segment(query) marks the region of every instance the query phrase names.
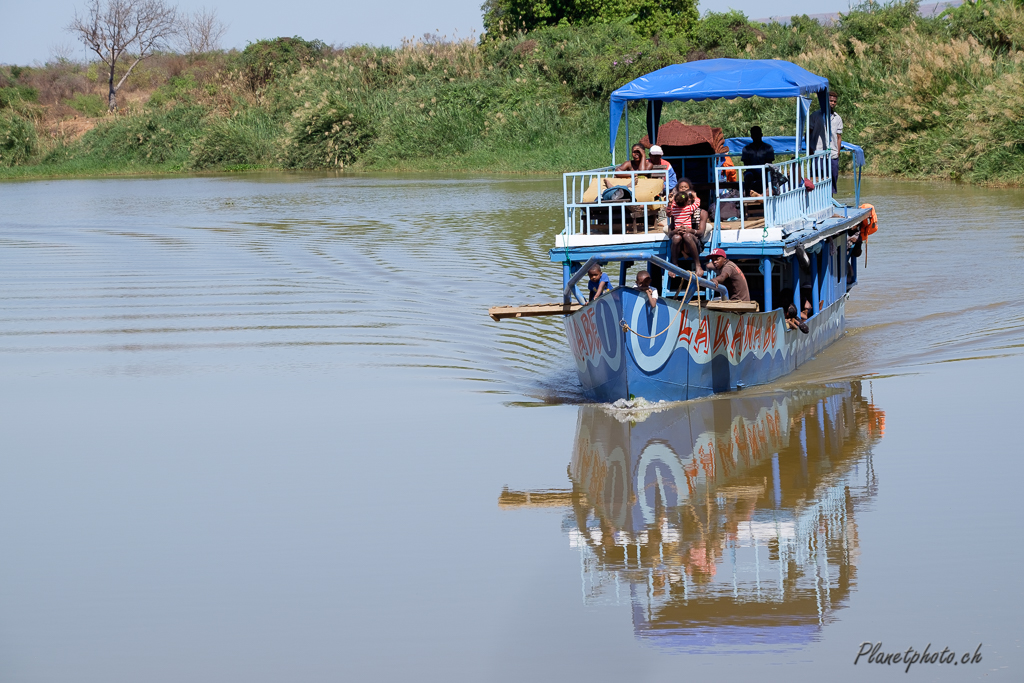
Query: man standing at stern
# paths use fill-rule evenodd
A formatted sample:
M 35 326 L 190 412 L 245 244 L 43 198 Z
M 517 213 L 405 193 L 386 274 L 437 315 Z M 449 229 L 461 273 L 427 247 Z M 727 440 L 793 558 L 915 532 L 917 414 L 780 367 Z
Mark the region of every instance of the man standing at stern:
M 830 113 L 830 135 L 827 141 L 827 147 L 830 151 L 830 156 L 832 187 L 832 194 L 836 195 L 839 171 L 839 154 L 842 142 L 843 126 L 842 118 L 836 112 L 839 97 L 835 91 L 830 91 L 828 98 Z M 819 109 L 810 116 L 810 134 L 815 153 L 826 150 L 826 133 L 823 112 Z

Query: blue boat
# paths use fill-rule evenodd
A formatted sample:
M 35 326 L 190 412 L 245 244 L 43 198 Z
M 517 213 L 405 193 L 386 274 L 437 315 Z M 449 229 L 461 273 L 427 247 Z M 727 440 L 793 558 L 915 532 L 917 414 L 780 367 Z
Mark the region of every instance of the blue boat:
M 838 339 L 845 331 L 845 306 L 856 280 L 855 234 L 865 235 L 875 229 L 873 208 L 860 205 L 860 181 L 865 156 L 860 148 L 843 142 L 841 151 L 852 154 L 855 197 L 852 207 L 833 200 L 830 148 L 815 152 L 811 139 L 811 97 L 818 97 L 823 122 L 829 122 L 828 80 L 786 61 L 714 59 L 669 66 L 625 84 L 610 95 L 610 166 L 563 175 L 564 226 L 549 257 L 563 268 L 563 303 L 548 306 L 491 309 L 494 318 L 561 313 L 584 394 L 593 401 L 613 402 L 621 398 L 679 401 L 766 383 L 788 374 Z M 629 102 L 646 101 L 648 144 L 657 144 L 663 102 L 756 97 L 795 99 L 795 132 L 793 137 L 764 137 L 776 155 L 792 157 L 769 164 L 732 166 L 727 157 L 739 154 L 750 138 L 725 139 L 725 149 L 705 149 L 706 154 L 665 154 L 676 176 L 688 175 L 709 214 L 702 257 L 719 248 L 744 272 L 753 304 L 729 303 L 725 287 L 694 273 L 692 261 L 669 262 L 669 236 L 658 222 L 664 211 L 670 171 L 616 171 L 615 144 L 624 114 L 627 150 L 629 143 Z M 618 286 L 588 304 L 577 285 L 592 266 L 618 262 Z M 646 267 L 662 295 L 652 307 L 644 293 L 626 283 L 631 266 Z M 799 312 L 810 303 L 806 332 L 786 325 L 785 310 L 792 303 Z

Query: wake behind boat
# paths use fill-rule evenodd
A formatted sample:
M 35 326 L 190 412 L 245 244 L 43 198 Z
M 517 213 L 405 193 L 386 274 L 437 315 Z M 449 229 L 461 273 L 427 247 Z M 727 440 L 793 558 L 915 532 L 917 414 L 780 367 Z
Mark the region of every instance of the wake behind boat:
M 839 338 L 845 331 L 845 304 L 856 281 L 856 260 L 862 241 L 876 228 L 873 208 L 859 207 L 863 150 L 844 142 L 841 149 L 852 154 L 855 190 L 852 207 L 834 201 L 828 80 L 786 61 L 714 59 L 669 66 L 628 83 L 611 94 L 610 167 L 563 174 L 563 226 L 549 259 L 563 266 L 563 302 L 539 306 L 491 308 L 492 318 L 561 314 L 584 393 L 592 400 L 608 402 L 640 396 L 650 400 L 684 400 L 769 382 L 790 372 Z M 758 97 L 796 99 L 795 136 L 722 140 L 718 128 L 685 126 L 675 121 L 659 126 L 663 102 Z M 672 236 L 666 221 L 666 201 L 677 180 L 685 176 L 707 214 L 700 214 L 702 236 L 690 253 L 671 248 Z M 648 136 L 640 143 L 645 147 L 664 147 L 665 166 L 615 166 L 615 143 L 624 113 L 627 145 L 629 140 L 628 103 L 646 100 Z M 577 285 L 594 267 L 618 262 L 618 284 L 588 303 Z M 626 283 L 630 266 L 646 267 L 659 298 Z M 725 272 L 742 272 L 745 290 L 729 299 L 729 290 L 716 280 L 715 264 Z M 768 145 L 770 162 L 734 166 L 730 158 Z M 819 99 L 819 133 L 825 147 L 816 152 L 812 134 L 811 96 Z M 708 271 L 698 277 L 699 260 L 712 256 Z

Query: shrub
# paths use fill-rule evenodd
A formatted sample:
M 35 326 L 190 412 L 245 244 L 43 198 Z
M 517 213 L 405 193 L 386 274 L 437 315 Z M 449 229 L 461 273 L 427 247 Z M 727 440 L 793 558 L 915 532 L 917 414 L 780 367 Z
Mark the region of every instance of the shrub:
M 855 7 L 851 12 L 842 15 L 839 24 L 840 32 L 850 46 L 850 54 L 854 54 L 855 41 L 872 45 L 885 40 L 889 36 L 918 22 L 919 0 L 895 0 L 885 5 L 872 2 L 865 2 Z
M 693 43 L 695 48 L 710 56 L 729 57 L 739 57 L 744 53 L 748 45 L 756 45 L 764 35 L 762 31 L 754 27 L 742 12 L 732 10 L 723 13 L 707 12 L 693 32 Z
M 656 35 L 669 36 L 686 33 L 699 18 L 695 0 L 578 0 L 566 2 L 562 0 L 487 0 L 482 7 L 484 11 L 483 22 L 487 38 L 499 38 L 544 27 L 560 25 L 589 25 L 615 23 L 632 24 L 640 35 L 647 37 Z
M 88 94 L 80 93 L 66 101 L 68 105 L 83 115 L 89 117 L 100 117 L 105 115 L 108 110 L 107 104 L 102 96 L 94 93 Z
M 616 88 L 634 78 L 672 63 L 682 61 L 678 43 L 661 40 L 659 44 L 640 35 L 629 25 L 616 23 L 582 28 L 567 26 L 555 26 L 489 43 L 484 46 L 487 61 L 491 67 L 513 73 L 516 77 L 524 75 L 564 84 L 573 98 L 580 99 L 604 99 Z
M 1024 47 L 1024 9 L 1019 2 L 1015 3 L 1005 0 L 975 0 L 947 10 L 943 13 L 943 17 L 948 23 L 949 30 L 952 35 L 964 39 L 970 36 L 980 43 L 1000 52 L 1006 53 L 1015 51 Z
M 23 164 L 29 161 L 38 151 L 38 141 L 34 125 L 29 121 L 9 111 L 0 111 L 0 166 L 11 166 Z
M 28 86 L 17 85 L 0 88 L 0 110 L 15 114 L 22 118 L 40 120 L 43 116 L 43 109 L 38 103 L 38 93 L 36 89 Z
M 214 119 L 205 126 L 204 132 L 192 147 L 189 163 L 190 168 L 201 169 L 219 166 L 240 165 L 262 166 L 274 164 L 282 128 L 268 113 L 260 109 L 250 109 L 232 117 Z
M 758 52 L 764 53 L 763 56 L 773 56 L 789 60 L 806 51 L 820 48 L 828 45 L 829 37 L 829 29 L 806 15 L 792 16 L 788 25 L 774 22 L 762 26 L 763 40 L 758 40 L 756 44 L 759 48 Z
M 309 108 L 295 111 L 296 122 L 289 124 L 291 134 L 287 144 L 286 157 L 287 165 L 294 168 L 340 168 L 355 161 L 365 149 L 373 138 L 373 130 L 368 119 L 355 113 L 335 95 L 328 95 Z
M 39 91 L 39 102 L 50 105 L 59 103 L 72 97 L 76 94 L 90 92 L 93 86 L 86 74 L 87 68 L 81 64 L 69 61 L 50 62 L 40 68 L 26 69 L 22 75 L 22 81 Z
M 0 108 L 16 108 L 19 104 L 26 103 L 33 103 L 38 102 L 38 91 L 33 87 L 14 85 L 6 87 L 0 87 Z
M 180 105 L 169 110 L 132 116 L 120 116 L 102 123 L 84 135 L 80 143 L 81 153 L 100 161 L 120 163 L 143 163 L 156 164 L 170 162 L 182 165 L 187 161 L 192 143 L 201 134 L 203 121 L 207 111 L 204 107 Z
M 292 38 L 282 37 L 270 40 L 262 40 L 248 44 L 241 54 L 239 62 L 249 89 L 255 93 L 263 90 L 274 80 L 280 76 L 293 74 L 303 66 L 323 56 L 328 46 L 319 40 L 307 41 L 297 36 Z
M 193 74 L 189 73 L 182 76 L 171 77 L 168 81 L 155 90 L 147 103 L 151 107 L 161 107 L 173 103 L 184 103 L 189 104 L 194 102 L 194 92 L 199 87 Z

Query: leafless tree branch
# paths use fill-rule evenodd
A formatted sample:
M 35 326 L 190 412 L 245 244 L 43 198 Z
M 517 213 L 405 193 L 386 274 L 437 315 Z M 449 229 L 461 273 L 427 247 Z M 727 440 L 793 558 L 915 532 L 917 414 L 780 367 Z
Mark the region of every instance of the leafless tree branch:
M 204 7 L 189 16 L 183 17 L 181 21 L 180 46 L 186 54 L 193 55 L 201 54 L 213 51 L 220 47 L 220 42 L 229 27 L 218 18 L 216 10 L 209 11 Z
M 108 105 L 110 112 L 117 109 L 116 94 L 137 64 L 158 49 L 165 47 L 168 41 L 178 33 L 179 25 L 176 7 L 168 5 L 162 0 L 88 0 L 83 16 L 76 10 L 74 18 L 66 29 L 74 34 L 105 63 L 109 71 L 108 83 L 109 87 Z M 115 71 L 118 61 L 129 54 L 134 57 L 134 61 L 115 85 Z

